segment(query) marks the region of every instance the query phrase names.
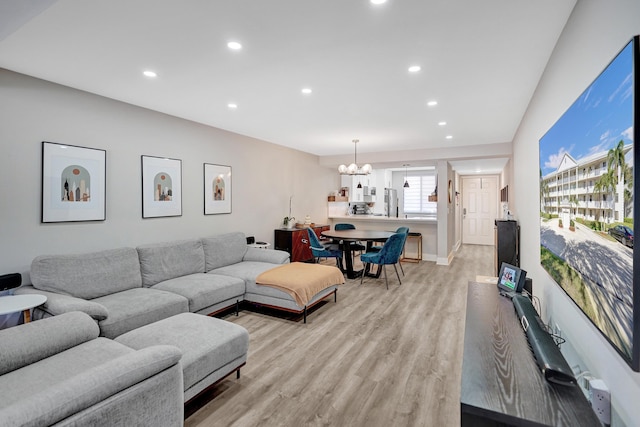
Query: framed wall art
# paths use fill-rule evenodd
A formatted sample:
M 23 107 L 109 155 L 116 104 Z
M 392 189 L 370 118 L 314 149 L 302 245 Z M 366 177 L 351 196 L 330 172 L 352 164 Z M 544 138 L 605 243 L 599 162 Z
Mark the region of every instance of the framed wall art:
M 182 216 L 182 179 L 181 160 L 160 157 L 146 156 L 141 156 L 142 170 L 142 217 L 147 218 L 177 216 Z
M 90 221 L 104 221 L 106 217 L 106 151 L 103 150 L 42 141 L 42 214 L 41 219 L 42 223 L 61 222 Z
M 217 214 L 229 214 L 232 210 L 231 200 L 232 194 L 232 181 L 231 166 L 204 163 L 204 215 Z

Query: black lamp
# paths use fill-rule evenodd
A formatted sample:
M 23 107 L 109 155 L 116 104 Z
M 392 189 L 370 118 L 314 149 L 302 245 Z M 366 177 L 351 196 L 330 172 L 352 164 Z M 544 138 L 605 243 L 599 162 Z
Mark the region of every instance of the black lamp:
M 409 165 L 410 164 L 405 164 L 402 166 L 405 166 L 405 182 L 403 186 L 405 188 L 409 188 L 410 186 L 407 179 L 407 168 Z

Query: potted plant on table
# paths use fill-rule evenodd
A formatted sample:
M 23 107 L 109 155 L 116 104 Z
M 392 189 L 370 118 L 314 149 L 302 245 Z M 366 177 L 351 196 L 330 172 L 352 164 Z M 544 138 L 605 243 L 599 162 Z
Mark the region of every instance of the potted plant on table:
M 289 201 L 289 215 L 284 217 L 283 222 L 284 226 L 288 229 L 292 229 L 295 224 L 295 217 L 292 216 L 292 200 L 293 196 L 290 196 Z
M 295 223 L 295 217 L 287 216 L 285 218 L 284 216 L 283 222 L 284 226 L 288 229 L 292 229 Z

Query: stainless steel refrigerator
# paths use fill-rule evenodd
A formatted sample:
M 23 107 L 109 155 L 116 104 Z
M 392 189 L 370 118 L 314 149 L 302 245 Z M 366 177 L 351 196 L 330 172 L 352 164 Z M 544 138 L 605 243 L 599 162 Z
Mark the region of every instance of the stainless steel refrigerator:
M 397 190 L 392 188 L 385 188 L 384 191 L 385 216 L 390 217 L 398 217 L 398 201 Z

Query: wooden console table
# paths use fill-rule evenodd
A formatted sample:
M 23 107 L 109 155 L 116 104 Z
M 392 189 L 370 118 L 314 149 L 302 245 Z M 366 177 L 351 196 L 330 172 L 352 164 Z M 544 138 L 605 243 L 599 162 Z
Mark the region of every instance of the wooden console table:
M 282 228 L 274 230 L 274 248 L 278 250 L 283 250 L 288 252 L 291 254 L 290 259 L 291 262 L 302 262 L 311 261 L 314 259 L 310 247 L 308 233 L 306 228 L 299 229 L 295 228 L 291 229 Z M 311 227 L 319 238 L 322 232 L 330 229 L 329 225 L 315 225 Z
M 470 282 L 468 288 L 461 390 L 461 426 L 494 426 L 498 425 L 527 426 L 602 426 L 580 388 L 576 386 L 567 386 L 551 384 L 545 380 L 528 345 L 526 336 L 519 322 L 511 301 L 499 295 L 495 284 Z

